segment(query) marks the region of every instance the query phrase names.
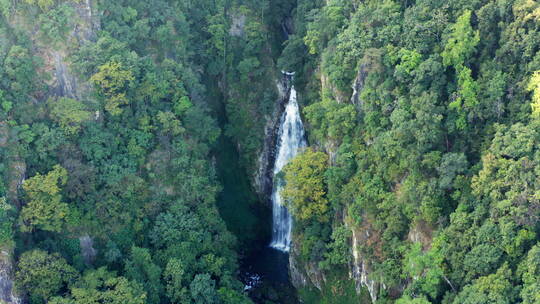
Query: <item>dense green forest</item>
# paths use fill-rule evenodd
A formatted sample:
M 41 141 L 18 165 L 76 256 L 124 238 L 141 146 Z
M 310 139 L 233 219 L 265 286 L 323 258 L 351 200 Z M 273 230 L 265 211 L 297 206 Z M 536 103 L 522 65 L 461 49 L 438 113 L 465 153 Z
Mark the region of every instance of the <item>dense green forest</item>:
M 540 2 L 529 0 L 0 0 L 0 295 L 0 303 L 61 304 L 269 303 L 540 304 Z M 243 273 L 266 246 L 271 228 L 268 195 L 260 180 L 276 139 L 274 131 L 291 88 L 280 71 L 292 71 L 309 145 L 280 172 L 286 183 L 281 194 L 294 218 L 292 249 L 286 262 L 291 282 L 276 284 L 263 275 L 263 287 L 247 289 Z

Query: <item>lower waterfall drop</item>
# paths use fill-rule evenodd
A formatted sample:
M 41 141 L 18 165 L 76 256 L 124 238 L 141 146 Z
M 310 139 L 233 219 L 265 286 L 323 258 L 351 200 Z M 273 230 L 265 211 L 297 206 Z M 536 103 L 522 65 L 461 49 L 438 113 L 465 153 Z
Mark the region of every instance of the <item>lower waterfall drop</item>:
M 297 93 L 293 85 L 291 88 L 289 100 L 285 108 L 281 121 L 278 134 L 278 139 L 276 148 L 278 152 L 274 164 L 274 185 L 272 191 L 273 225 L 271 247 L 287 253 L 290 249 L 293 220 L 291 215 L 283 203 L 280 193 L 283 186 L 283 182 L 278 175 L 286 164 L 293 158 L 294 158 L 301 149 L 307 146 L 303 124 L 300 115 L 299 107 L 297 101 Z M 292 73 L 284 73 L 288 76 L 292 76 Z

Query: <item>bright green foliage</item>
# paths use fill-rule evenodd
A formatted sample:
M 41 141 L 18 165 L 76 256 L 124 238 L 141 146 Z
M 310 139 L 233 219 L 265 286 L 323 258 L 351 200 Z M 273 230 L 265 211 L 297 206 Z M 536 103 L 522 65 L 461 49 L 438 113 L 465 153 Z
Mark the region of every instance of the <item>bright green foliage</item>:
M 437 249 L 426 251 L 428 252 L 423 251 L 421 243 L 414 243 L 408 251 L 404 258 L 404 268 L 406 275 L 414 280 L 411 287 L 411 290 L 420 290 L 422 294 L 427 295 L 433 298 L 436 297 L 443 279 L 443 269 L 441 268 L 441 264 L 443 258 Z
M 82 123 L 90 119 L 92 115 L 91 112 L 88 111 L 83 103 L 73 99 L 69 98 L 62 97 L 57 100 L 49 99 L 50 114 L 53 120 L 57 122 L 67 135 L 73 135 L 79 132 Z
M 176 136 L 186 131 L 183 127 L 181 123 L 172 112 L 159 112 L 157 115 L 157 119 L 158 121 L 161 125 L 161 129 L 163 133 L 169 133 L 174 136 Z
M 328 252 L 325 253 L 326 260 L 321 263 L 321 268 L 329 268 L 333 265 L 342 265 L 347 264 L 351 261 L 350 242 L 351 233 L 350 228 L 345 226 L 341 226 L 333 229 L 331 238 L 332 242 L 328 244 Z
M 54 3 L 54 1 L 52 0 L 23 0 L 27 3 L 31 5 L 37 5 L 43 10 L 48 10 Z
M 534 185 L 538 181 L 539 173 L 534 164 L 538 162 L 538 151 L 540 151 L 540 138 L 537 131 L 519 123 L 510 127 L 502 126 L 496 126 L 497 132 L 494 138 L 489 152 L 485 154 L 482 160 L 483 168 L 473 180 L 472 185 L 474 193 L 479 197 L 490 202 L 495 213 L 494 217 L 499 218 L 509 216 L 520 225 L 527 227 L 534 227 L 538 220 L 530 217 L 529 210 L 538 206 L 538 186 Z
M 531 103 L 532 117 L 536 119 L 540 118 L 540 71 L 536 71 L 532 76 L 527 87 L 529 91 L 532 91 L 532 99 Z
M 209 48 L 215 57 L 221 58 L 216 62 L 215 67 L 211 65 L 211 73 L 217 74 L 226 62 L 225 63 L 227 48 L 226 50 L 227 39 L 228 31 L 227 33 L 228 26 L 227 21 L 221 12 L 217 14 L 208 18 L 208 26 L 206 30 L 211 38 L 208 42 Z
M 396 68 L 396 76 L 402 77 L 406 75 L 411 75 L 412 72 L 419 66 L 422 61 L 422 55 L 414 50 L 410 50 L 402 48 L 396 51 L 395 52 L 394 48 L 390 48 L 391 55 L 390 56 L 391 61 L 396 65 L 395 70 Z
M 284 169 L 286 185 L 281 193 L 296 218 L 301 221 L 316 220 L 324 222 L 328 220 L 328 203 L 324 181 L 324 173 L 327 167 L 328 157 L 325 153 L 308 149 L 293 159 Z
M 77 279 L 78 275 L 77 271 L 72 267 L 58 254 L 50 254 L 41 250 L 34 250 L 23 253 L 20 257 L 18 264 L 18 270 L 15 277 L 15 281 L 16 285 L 20 290 L 28 293 L 31 303 L 45 303 L 58 292 L 70 285 Z
M 84 277 L 72 286 L 69 295 L 63 298 L 59 297 L 53 298 L 48 302 L 51 304 L 73 304 L 77 303 L 94 304 L 108 303 L 113 304 L 143 304 L 147 303 L 146 299 L 146 295 L 140 285 L 132 282 L 123 277 L 118 277 L 113 273 L 108 271 L 104 267 L 85 273 Z
M 341 1 L 329 1 L 327 5 L 323 7 L 320 11 L 315 10 L 310 13 L 314 16 L 309 16 L 315 22 L 310 22 L 305 36 L 303 40 L 309 50 L 309 53 L 314 55 L 321 52 L 332 37 L 346 22 L 346 4 Z
M 130 82 L 134 80 L 133 73 L 129 70 L 125 69 L 122 64 L 116 61 L 110 61 L 98 67 L 99 71 L 89 79 L 93 82 L 106 98 L 105 105 L 105 109 L 113 115 L 117 115 L 121 114 L 122 110 L 120 106 L 128 104 L 129 100 L 127 99 L 125 91 Z
M 66 139 L 65 133 L 61 129 L 47 126 L 46 124 L 40 123 L 34 123 L 31 130 L 35 136 L 35 140 L 33 140 L 32 145 L 34 149 L 37 160 L 36 161 L 36 167 L 44 170 L 49 168 L 56 165 L 55 152 L 61 145 L 65 143 Z
M 324 282 L 320 292 L 301 291 L 305 303 L 370 303 L 365 288 L 358 296 L 356 282 L 348 277 L 352 260 L 351 235 L 354 231 L 357 256 L 380 303 L 538 303 L 537 268 L 540 199 L 539 149 L 540 2 L 531 0 L 457 0 L 453 1 L 403 0 L 263 0 L 215 1 L 129 0 L 84 2 L 36 0 L 16 1 L 0 0 L 0 177 L 0 197 L 10 198 L 0 208 L 0 241 L 14 245 L 15 256 L 39 248 L 62 255 L 62 268 L 86 274 L 82 280 L 61 281 L 45 293 L 52 303 L 250 303 L 238 279 L 238 257 L 250 256 L 253 243 L 242 233 L 248 223 L 262 223 L 257 199 L 248 183 L 258 168 L 263 145 L 272 141 L 267 136 L 279 118 L 277 84 L 281 69 L 296 72 L 293 80 L 312 149 L 292 161 L 285 173 L 291 210 L 296 216 L 292 257 L 298 269 Z M 263 288 L 249 291 L 259 302 L 292 303 L 273 282 L 266 281 Z M 78 237 L 89 234 L 98 255 L 85 264 Z M 63 81 L 68 79 L 81 102 L 58 95 Z M 265 238 L 266 229 L 251 229 L 249 237 Z M 229 230 L 239 233 L 239 246 Z M 237 212 L 241 205 L 255 212 Z M 22 190 L 17 186 L 28 176 Z
M 218 294 L 221 302 L 225 304 L 248 304 L 252 303 L 250 299 L 245 295 L 237 291 L 226 288 L 221 288 L 218 290 Z
M 20 219 L 23 225 L 24 231 L 32 231 L 36 228 L 48 231 L 60 232 L 63 228 L 69 213 L 69 208 L 67 204 L 62 201 L 61 187 L 65 185 L 67 181 L 67 170 L 57 165 L 46 175 L 37 174 L 24 182 L 23 187 L 28 197 L 28 202 L 23 208 L 21 212 Z
M 227 231 L 221 226 L 213 226 L 201 220 L 197 214 L 189 210 L 186 205 L 176 202 L 169 212 L 164 213 L 159 216 L 153 230 L 150 235 L 153 245 L 159 249 L 157 256 L 165 263 L 164 272 L 166 294 L 171 301 L 199 301 L 208 301 L 212 303 L 217 300 L 217 289 L 222 287 L 221 283 L 228 282 L 232 264 L 229 246 L 233 240 Z M 205 206 L 203 199 L 205 195 L 204 191 L 211 191 L 209 188 L 200 192 L 191 194 L 195 203 L 198 199 L 200 211 L 209 221 L 216 216 L 217 211 Z M 199 178 L 193 177 L 193 183 Z M 187 194 L 182 196 L 187 198 Z
M 231 134 L 235 141 L 229 152 L 236 154 L 236 146 L 245 148 L 240 167 L 254 166 L 263 142 L 264 118 L 273 111 L 278 89 L 261 81 L 275 78 L 274 61 L 267 56 L 278 52 L 269 41 L 269 28 L 279 23 L 266 3 L 234 3 L 227 1 L 153 1 L 124 0 L 103 2 L 43 1 L 1 1 L 2 13 L 11 16 L 0 21 L 0 85 L 1 97 L 0 172 L 3 178 L 0 196 L 8 196 L 15 205 L 2 217 L 2 234 L 15 235 L 16 253 L 39 247 L 60 253 L 80 271 L 88 270 L 83 280 L 52 292 L 57 303 L 192 303 L 196 301 L 224 303 L 249 303 L 237 278 L 238 270 L 235 240 L 220 216 L 215 204 L 220 188 L 215 171 L 216 144 L 228 122 L 244 132 Z M 232 11 L 247 15 L 241 36 L 231 36 L 229 31 Z M 87 262 L 77 239 L 88 233 L 98 254 Z M 71 84 L 69 95 L 82 96 L 80 101 L 57 95 Z M 29 177 L 19 195 L 16 188 L 24 175 Z M 93 266 L 105 266 L 123 277 L 103 270 L 93 271 Z M 20 224 L 14 226 L 11 217 L 18 217 Z M 233 95 L 240 103 L 228 102 Z
M 290 37 L 283 57 L 297 67 L 314 70 L 297 76 L 304 89 L 300 90 L 311 144 L 333 156 L 325 174 L 330 213 L 336 216 L 330 222 L 307 225 L 298 221 L 295 234 L 301 251 L 300 258 L 315 262 L 332 253 L 333 235 L 339 231 L 342 223 L 352 220 L 354 231 L 361 235 L 359 253 L 371 268 L 371 279 L 398 289 L 407 284 L 401 301 L 449 303 L 463 290 L 494 274 L 506 263 L 511 271 L 508 280 L 510 302 L 520 303 L 521 274 L 514 271 L 536 241 L 538 226 L 538 141 L 535 102 L 539 64 L 537 51 L 540 47 L 538 36 L 539 4 L 534 1 L 455 1 L 444 4 L 434 1 L 361 1 L 352 3 L 352 11 L 341 1 L 309 2 L 299 1 L 295 25 L 305 44 L 303 48 L 295 44 L 297 37 Z M 341 120 L 331 118 L 334 106 L 353 109 L 355 114 Z M 376 288 L 382 303 L 395 298 Z M 339 27 L 335 29 L 328 14 L 335 11 Z M 420 241 L 421 245 L 411 246 L 410 241 Z M 341 216 L 345 209 L 350 218 Z
M 421 176 L 415 173 L 412 173 L 404 179 L 397 195 L 398 203 L 405 203 L 403 211 L 410 220 L 422 220 L 431 223 L 435 223 L 441 215 L 443 206 L 442 207 L 442 195 L 436 184 L 432 181 L 423 180 Z
M 7 94 L 5 92 L 0 90 L 0 105 L 3 112 L 7 114 L 12 109 L 13 105 L 13 103 L 7 100 L 5 95 Z
M 449 108 L 458 111 L 458 116 L 455 123 L 458 130 L 464 130 L 467 126 L 468 114 L 478 103 L 477 97 L 478 91 L 478 87 L 475 81 L 471 76 L 472 72 L 466 65 L 469 59 L 475 51 L 475 49 L 480 40 L 479 32 L 472 29 L 471 22 L 471 11 L 467 10 L 461 15 L 452 27 L 452 32 L 446 43 L 445 48 L 442 54 L 444 65 L 454 67 L 457 73 L 458 83 L 459 88 L 456 99 L 449 104 Z
M 6 58 L 5 56 L 3 67 L 5 80 L 8 81 L 7 86 L 11 95 L 17 98 L 17 100 L 23 99 L 26 94 L 32 93 L 37 89 L 36 80 L 36 75 L 35 71 L 37 66 L 36 65 L 35 58 L 29 53 L 28 49 L 18 45 L 14 45 L 10 48 Z
M 451 26 L 451 31 L 442 54 L 443 62 L 446 66 L 453 66 L 457 69 L 465 65 L 469 58 L 473 55 L 480 40 L 479 31 L 474 31 L 471 25 L 471 17 L 472 13 L 470 10 L 466 10 L 457 20 L 455 24 Z
M 350 104 L 341 104 L 329 99 L 326 99 L 321 102 L 315 103 L 309 106 L 304 109 L 305 114 L 308 121 L 311 125 L 314 131 L 314 136 L 317 140 L 322 142 L 326 139 L 338 141 L 342 140 L 344 136 L 350 135 L 355 125 L 356 116 L 357 116 L 354 106 Z
M 55 3 L 59 3 L 57 2 L 59 1 L 49 0 L 24 0 L 25 3 L 31 5 L 36 5 L 40 7 L 42 9 L 40 10 L 46 11 L 50 9 Z M 75 2 L 78 3 L 82 0 L 62 0 L 58 2 Z
M 0 12 L 4 17 L 8 18 L 11 12 L 10 12 L 12 8 L 12 4 L 10 0 L 0 0 Z
M 179 116 L 183 115 L 186 111 L 192 107 L 193 105 L 189 98 L 190 97 L 184 96 L 179 99 L 176 102 L 173 107 L 174 111 L 175 114 Z
M 412 298 L 409 296 L 404 296 L 396 301 L 395 303 L 398 304 L 430 304 L 431 302 L 424 298 Z
M 449 104 L 449 108 L 457 111 L 459 116 L 456 121 L 456 127 L 460 130 L 464 130 L 467 125 L 467 113 L 478 105 L 478 101 L 477 97 L 478 91 L 478 86 L 476 82 L 471 75 L 472 71 L 466 67 L 461 67 L 459 71 L 458 78 L 459 91 L 457 93 L 458 95 L 454 101 Z
M 463 264 L 463 269 L 468 272 L 466 278 L 469 280 L 476 277 L 494 272 L 500 263 L 503 253 L 503 252 L 499 246 L 487 243 L 481 243 L 474 246 L 470 252 L 465 257 Z M 498 234 L 495 227 L 488 227 L 493 231 L 489 231 L 490 235 L 494 240 L 498 240 Z M 479 229 L 485 229 L 484 225 Z

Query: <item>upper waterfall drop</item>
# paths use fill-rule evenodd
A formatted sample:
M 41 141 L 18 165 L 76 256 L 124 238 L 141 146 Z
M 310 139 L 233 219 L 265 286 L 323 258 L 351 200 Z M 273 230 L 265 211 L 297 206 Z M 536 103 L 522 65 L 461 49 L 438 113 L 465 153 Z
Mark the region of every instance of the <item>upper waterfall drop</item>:
M 273 223 L 271 247 L 287 253 L 290 249 L 293 220 L 291 215 L 283 203 L 280 193 L 283 186 L 283 181 L 279 179 L 278 175 L 286 164 L 297 155 L 300 150 L 307 146 L 303 124 L 300 115 L 299 107 L 297 101 L 297 92 L 292 85 L 289 99 L 284 111 L 279 129 L 276 149 L 278 152 L 275 160 L 273 173 L 274 175 L 274 185 L 272 189 L 272 193 Z M 283 73 L 291 78 L 294 73 Z

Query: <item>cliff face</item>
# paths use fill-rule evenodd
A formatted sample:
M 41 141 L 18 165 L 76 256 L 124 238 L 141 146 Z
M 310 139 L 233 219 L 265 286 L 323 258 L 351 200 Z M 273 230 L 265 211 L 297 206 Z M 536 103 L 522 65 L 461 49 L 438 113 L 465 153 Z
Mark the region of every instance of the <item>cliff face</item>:
M 299 260 L 298 250 L 300 245 L 298 241 L 295 242 L 293 237 L 293 242 L 290 253 L 289 258 L 289 274 L 291 279 L 291 283 L 297 288 L 302 288 L 314 286 L 321 291 L 327 280 L 325 275 L 323 271 L 321 271 L 316 263 L 308 262 L 306 263 Z
M 282 115 L 289 97 L 291 84 L 290 81 L 283 77 L 275 82 L 279 94 L 273 109 L 273 114 L 269 116 L 265 117 L 265 133 L 263 146 L 259 157 L 257 166 L 258 170 L 255 173 L 252 179 L 254 183 L 254 187 L 262 201 L 269 206 L 271 206 L 270 197 L 271 197 L 273 182 L 273 172 L 276 153 L 276 147 L 278 136 L 280 121 Z
M 14 267 L 13 244 L 9 243 L 5 244 L 0 244 L 0 303 L 13 304 L 18 304 L 23 302 L 14 289 L 13 269 Z M 9 174 L 7 178 L 7 202 L 18 209 L 21 203 L 18 197 L 18 193 L 24 179 L 26 171 L 26 164 L 16 155 L 9 159 L 7 165 L 9 169 Z M 0 122 L 0 149 L 6 149 L 10 143 L 10 133 L 6 122 Z
M 369 228 L 355 229 L 353 226 L 351 229 L 352 233 L 351 244 L 353 259 L 350 265 L 350 275 L 353 280 L 354 278 L 357 293 L 360 294 L 362 288 L 365 287 L 368 291 L 372 302 L 378 301 L 377 300 L 380 288 L 385 286 L 372 277 L 371 263 L 360 251 L 360 247 L 368 242 L 368 241 L 372 235 Z
M 23 301 L 13 288 L 14 284 L 13 274 L 14 276 L 14 265 L 13 244 L 9 243 L 7 244 L 0 244 L 0 303 L 13 304 L 18 304 L 23 302 Z M 18 209 L 21 203 L 18 197 L 18 193 L 24 179 L 26 171 L 26 164 L 17 155 L 8 161 L 9 175 L 7 181 L 7 202 Z M 6 123 L 0 121 L 0 149 L 5 149 L 10 141 L 9 130 Z
M 362 290 L 367 290 L 372 302 L 376 302 L 379 297 L 380 292 L 386 288 L 384 282 L 373 274 L 373 261 L 361 252 L 361 248 L 366 247 L 375 248 L 380 237 L 374 229 L 366 222 L 360 226 L 350 223 L 342 215 L 335 219 L 336 225 L 341 224 L 348 228 L 351 236 L 349 240 L 350 262 L 348 265 L 348 274 L 350 279 L 354 281 L 357 295 L 360 296 Z M 293 243 L 290 258 L 290 276 L 293 284 L 296 288 L 315 287 L 322 292 L 326 283 L 332 284 L 327 278 L 325 271 L 321 270 L 318 263 L 300 261 L 298 251 L 301 246 L 301 238 L 297 235 L 293 237 Z M 321 91 L 325 94 L 329 94 L 334 98 L 335 102 L 342 103 L 352 103 L 357 109 L 361 116 L 363 103 L 362 104 L 361 96 L 365 81 L 368 76 L 370 69 L 374 68 L 374 64 L 372 60 L 367 60 L 358 67 L 357 75 L 351 86 L 352 90 L 352 95 L 348 96 L 345 92 L 340 92 L 328 79 L 325 75 L 324 71 L 320 70 L 318 76 L 321 82 Z M 311 143 L 315 148 L 323 151 L 329 155 L 329 160 L 332 165 L 335 165 L 339 143 L 329 139 L 324 144 L 316 143 Z M 345 210 L 342 214 L 347 214 Z
M 13 253 L 11 248 L 5 248 L 0 250 L 0 303 L 13 304 L 18 304 L 22 303 L 22 299 L 15 293 L 13 286 L 13 257 Z
M 48 83 L 50 95 L 66 97 L 81 100 L 89 97 L 91 86 L 88 82 L 81 80 L 71 69 L 68 58 L 71 52 L 67 45 L 75 45 L 75 49 L 79 48 L 87 42 L 97 39 L 96 33 L 100 28 L 100 22 L 99 15 L 93 12 L 93 6 L 94 4 L 92 0 L 86 0 L 79 3 L 71 3 L 75 15 L 72 21 L 71 27 L 67 37 L 68 43 L 61 43 L 59 47 L 44 43 L 36 37 L 32 37 L 37 48 L 36 54 L 44 59 L 44 72 L 48 73 L 51 77 Z

